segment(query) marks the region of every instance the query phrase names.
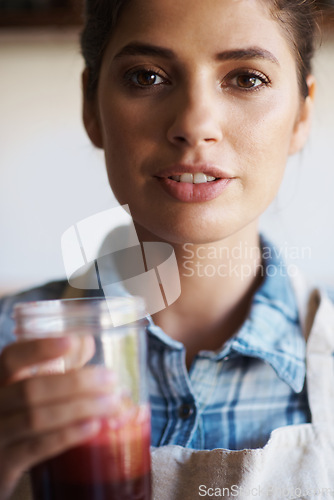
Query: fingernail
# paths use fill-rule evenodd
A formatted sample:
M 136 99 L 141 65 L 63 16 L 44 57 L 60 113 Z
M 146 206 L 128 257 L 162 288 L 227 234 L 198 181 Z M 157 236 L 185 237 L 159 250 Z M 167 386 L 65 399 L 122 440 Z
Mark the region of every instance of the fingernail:
M 117 405 L 119 401 L 119 397 L 116 395 L 112 394 L 112 395 L 103 396 L 98 398 L 98 404 L 101 409 L 110 411 L 110 409 L 112 409 Z
M 103 384 L 114 384 L 116 380 L 116 376 L 115 372 L 105 368 L 101 368 L 97 367 L 96 372 L 97 382 Z
M 70 337 L 54 337 L 53 339 L 55 343 L 56 347 L 57 347 L 60 349 L 68 348 L 72 345 L 71 344 L 72 341 Z
M 115 413 L 111 416 L 110 417 L 107 422 L 109 427 L 110 428 L 114 430 L 119 428 L 122 427 L 127 424 L 127 422 L 133 418 L 135 414 L 135 412 L 134 408 L 129 408 L 127 409 L 116 409 Z
M 101 426 L 101 421 L 99 420 L 90 420 L 92 421 L 87 421 L 81 424 L 80 425 L 80 432 L 84 435 L 88 435 L 95 434 L 100 430 Z
M 107 421 L 108 427 L 112 430 L 116 430 L 120 428 L 123 424 L 122 420 L 118 417 L 120 416 L 114 416 L 113 418 L 109 418 Z

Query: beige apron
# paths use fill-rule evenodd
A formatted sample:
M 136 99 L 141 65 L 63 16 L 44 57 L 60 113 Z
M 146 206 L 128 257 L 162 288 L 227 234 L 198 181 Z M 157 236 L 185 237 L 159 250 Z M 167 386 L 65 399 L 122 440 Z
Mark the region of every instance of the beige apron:
M 261 449 L 234 451 L 219 449 L 208 451 L 199 451 L 187 449 L 177 446 L 168 446 L 154 449 L 152 455 L 154 476 L 153 480 L 154 500 L 193 500 L 199 498 L 229 498 L 248 499 L 257 498 L 277 500 L 290 499 L 327 499 L 334 498 L 334 306 L 325 295 L 315 292 L 311 294 L 306 316 L 303 293 L 300 288 L 298 296 L 307 342 L 307 384 L 312 423 L 282 427 L 273 431 L 267 444 Z M 313 327 L 309 333 L 309 324 Z
M 316 291 L 311 294 L 308 306 L 305 285 L 297 278 L 294 282 L 305 334 L 307 341 L 307 384 L 312 423 L 279 428 L 273 431 L 267 444 L 261 449 L 234 451 L 219 449 L 208 451 L 191 450 L 178 446 L 167 446 L 152 449 L 153 485 L 153 500 L 193 500 L 199 498 L 225 498 L 278 500 L 291 499 L 334 499 L 334 307 L 326 295 Z M 27 500 L 31 499 L 29 480 L 27 475 L 21 482 L 11 500 Z

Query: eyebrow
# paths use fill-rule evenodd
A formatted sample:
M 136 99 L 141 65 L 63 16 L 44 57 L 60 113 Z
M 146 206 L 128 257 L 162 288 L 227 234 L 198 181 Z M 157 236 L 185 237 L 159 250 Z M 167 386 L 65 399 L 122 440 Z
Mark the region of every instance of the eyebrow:
M 165 48 L 149 44 L 145 44 L 134 42 L 125 46 L 115 55 L 114 60 L 125 56 L 129 56 L 144 55 L 162 57 L 168 59 L 175 58 L 175 54 L 172 50 Z
M 145 44 L 137 42 L 133 42 L 123 47 L 115 56 L 114 59 L 117 59 L 128 56 L 135 56 L 139 55 L 161 57 L 167 59 L 171 59 L 176 58 L 176 54 L 172 50 L 162 47 L 149 44 Z M 227 50 L 216 54 L 215 59 L 219 61 L 256 59 L 263 59 L 279 65 L 278 59 L 268 50 L 258 47 L 250 47 L 243 49 Z
M 230 60 L 235 60 L 256 59 L 264 59 L 276 64 L 279 65 L 278 59 L 268 50 L 257 47 L 249 47 L 251 48 L 244 49 L 228 50 L 217 54 L 217 59 L 221 61 Z

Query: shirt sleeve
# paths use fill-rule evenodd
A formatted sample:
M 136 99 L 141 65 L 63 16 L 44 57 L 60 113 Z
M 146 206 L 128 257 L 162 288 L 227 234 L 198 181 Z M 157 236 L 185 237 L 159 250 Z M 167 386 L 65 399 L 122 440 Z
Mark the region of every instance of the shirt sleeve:
M 0 353 L 4 347 L 15 340 L 14 329 L 14 322 L 12 316 L 12 306 L 10 297 L 5 297 L 0 300 Z
M 41 286 L 27 290 L 17 294 L 9 296 L 6 296 L 0 299 L 0 354 L 4 347 L 16 340 L 14 330 L 15 326 L 13 316 L 13 310 L 15 303 L 44 300 L 53 300 L 61 298 L 67 283 L 66 279 L 61 281 L 51 282 Z

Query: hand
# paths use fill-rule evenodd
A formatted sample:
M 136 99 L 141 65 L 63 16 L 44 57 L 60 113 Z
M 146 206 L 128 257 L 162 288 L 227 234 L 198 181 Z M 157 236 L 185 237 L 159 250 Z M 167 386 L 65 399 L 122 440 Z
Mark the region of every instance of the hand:
M 117 415 L 121 394 L 116 389 L 116 381 L 113 373 L 101 367 L 88 366 L 80 369 L 72 369 L 79 367 L 92 356 L 92 338 L 74 337 L 50 338 L 17 342 L 6 347 L 0 356 L 0 500 L 8 499 L 14 490 L 23 472 L 39 462 L 43 461 L 72 447 L 80 444 L 96 435 L 100 428 L 101 417 Z M 72 368 L 64 373 L 43 374 L 46 363 L 61 357 L 66 359 L 66 365 Z M 31 376 L 32 371 L 36 376 Z

